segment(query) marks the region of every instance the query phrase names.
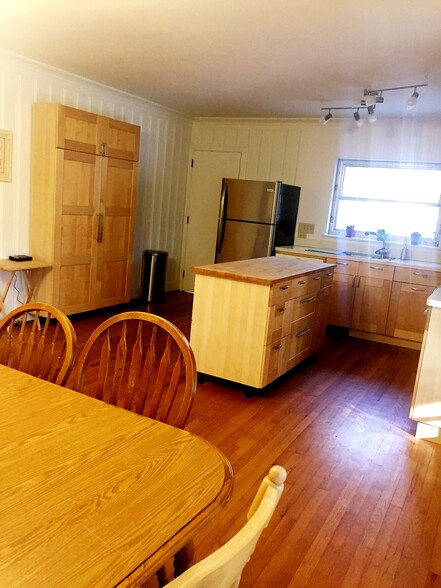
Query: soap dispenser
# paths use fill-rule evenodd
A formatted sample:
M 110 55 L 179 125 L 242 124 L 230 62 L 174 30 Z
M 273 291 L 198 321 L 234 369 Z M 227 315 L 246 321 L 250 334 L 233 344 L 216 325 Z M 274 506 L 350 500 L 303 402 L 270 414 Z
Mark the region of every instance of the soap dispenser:
M 408 247 L 406 242 L 405 244 L 401 251 L 400 258 L 401 261 L 405 261 L 409 259 L 409 252 Z

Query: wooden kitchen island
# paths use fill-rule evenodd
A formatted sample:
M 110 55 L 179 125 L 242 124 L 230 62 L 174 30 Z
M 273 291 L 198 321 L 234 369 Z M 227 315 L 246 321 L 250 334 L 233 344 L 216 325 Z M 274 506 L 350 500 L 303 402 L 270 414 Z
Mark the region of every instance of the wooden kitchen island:
M 198 373 L 218 377 L 256 388 L 262 388 L 299 363 L 317 349 L 324 342 L 327 320 L 327 313 L 334 268 L 334 264 L 272 256 L 261 258 L 192 267 L 196 275 L 190 341 L 195 354 Z

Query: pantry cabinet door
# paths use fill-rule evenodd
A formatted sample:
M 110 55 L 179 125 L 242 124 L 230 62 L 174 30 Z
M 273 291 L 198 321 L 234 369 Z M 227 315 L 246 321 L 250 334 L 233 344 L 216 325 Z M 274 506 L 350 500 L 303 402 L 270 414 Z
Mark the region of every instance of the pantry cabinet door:
M 105 117 L 100 117 L 100 139 L 105 146 L 104 151 L 104 155 L 111 158 L 125 159 L 131 161 L 139 161 L 140 127 L 126 122 Z
M 89 310 L 94 307 L 96 267 L 96 241 L 97 219 L 95 213 L 99 191 L 100 178 L 99 173 L 99 158 L 95 155 L 60 149 L 58 155 L 57 194 L 55 217 L 55 250 L 53 272 L 53 283 L 58 284 L 53 293 L 54 304 L 68 314 Z
M 97 245 L 98 249 L 97 278 L 96 288 L 97 292 L 96 307 L 101 307 L 123 303 L 130 300 L 131 270 L 133 247 L 134 211 L 136 188 L 137 164 L 127 160 L 107 158 L 101 158 L 102 172 L 101 177 L 99 214 L 100 226 Z
M 100 136 L 99 116 L 98 115 L 62 105 L 47 105 L 57 109 L 57 130 L 56 147 L 85 153 L 98 154 L 102 152 L 103 148 Z

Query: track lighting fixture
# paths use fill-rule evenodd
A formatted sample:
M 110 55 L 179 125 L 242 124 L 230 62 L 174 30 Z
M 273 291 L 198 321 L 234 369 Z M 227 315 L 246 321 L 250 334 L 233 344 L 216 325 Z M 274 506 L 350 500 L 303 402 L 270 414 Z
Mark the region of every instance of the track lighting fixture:
M 360 109 L 366 109 L 366 106 L 356 106 L 354 107 L 333 107 L 329 108 L 329 107 L 322 108 L 322 110 L 327 110 L 329 113 L 321 117 L 322 124 L 326 124 L 333 116 L 331 112 L 333 110 L 355 110 L 354 114 L 354 118 L 358 127 L 363 126 L 363 121 L 359 112 Z
M 419 94 L 417 91 L 417 87 L 415 87 L 413 94 L 408 98 L 407 103 L 407 108 L 409 109 L 413 108 L 416 104 L 419 96 Z
M 370 123 L 376 122 L 377 118 L 375 114 L 375 106 L 368 106 L 367 109 L 368 115 L 368 119 Z
M 332 117 L 333 116 L 331 113 L 331 109 L 328 109 L 328 114 L 324 115 L 321 119 L 321 121 L 323 125 L 327 124 Z
M 363 126 L 363 121 L 359 113 L 359 109 L 357 108 L 356 112 L 354 112 L 354 115 L 353 115 L 356 122 L 356 125 L 359 127 Z
M 411 96 L 407 101 L 407 107 L 412 108 L 416 103 L 419 95 L 416 88 L 424 87 L 428 86 L 427 82 L 426 84 L 422 84 L 403 86 L 387 88 L 378 89 L 374 90 L 365 89 L 363 95 L 361 103 L 367 105 L 367 106 L 375 104 L 383 103 L 384 101 L 382 94 L 384 92 L 401 90 L 414 88 L 414 92 Z
M 375 107 L 379 104 L 383 104 L 384 102 L 383 92 L 409 89 L 413 88 L 414 91 L 407 101 L 407 108 L 410 109 L 414 107 L 417 103 L 419 97 L 418 88 L 429 86 L 425 82 L 424 84 L 420 84 L 387 88 L 373 89 L 365 88 L 362 99 L 351 107 L 352 106 L 332 107 L 325 107 L 320 110 L 327 110 L 329 113 L 321 118 L 322 123 L 325 124 L 332 118 L 331 110 L 356 110 L 354 116 L 357 126 L 363 126 L 363 121 L 358 110 L 365 108 L 367 109 L 369 123 L 372 123 L 376 121 Z

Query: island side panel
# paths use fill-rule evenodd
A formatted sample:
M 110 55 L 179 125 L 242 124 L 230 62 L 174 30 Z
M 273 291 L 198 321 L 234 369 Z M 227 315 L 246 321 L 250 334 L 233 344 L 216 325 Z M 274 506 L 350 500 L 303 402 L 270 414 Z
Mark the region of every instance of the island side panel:
M 269 310 L 268 306 L 270 286 L 197 274 L 196 273 L 190 343 L 195 355 L 198 372 L 230 380 L 254 387 L 261 387 L 264 369 L 264 353 L 263 344 L 266 340 L 267 327 L 269 318 Z

